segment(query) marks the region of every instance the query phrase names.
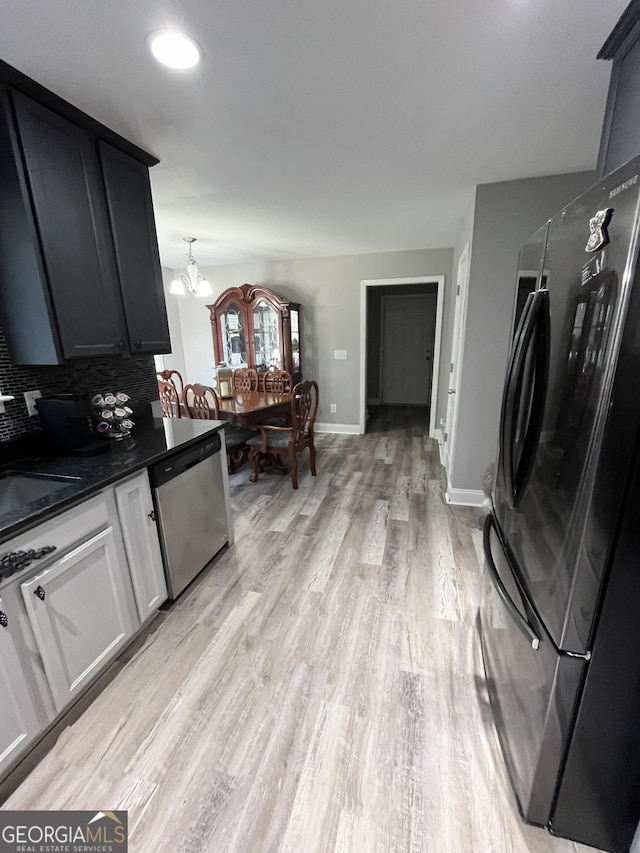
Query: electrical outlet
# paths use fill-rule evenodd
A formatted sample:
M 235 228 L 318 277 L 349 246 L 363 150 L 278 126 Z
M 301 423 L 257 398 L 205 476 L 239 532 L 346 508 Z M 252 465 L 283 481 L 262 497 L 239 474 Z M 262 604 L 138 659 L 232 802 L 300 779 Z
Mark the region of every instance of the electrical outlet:
M 24 399 L 26 404 L 28 415 L 31 417 L 37 415 L 37 410 L 35 404 L 35 400 L 42 396 L 40 390 L 34 390 L 32 391 L 24 392 Z
M 337 411 L 337 407 L 335 403 L 331 403 L 330 408 L 331 413 L 336 413 Z
M 334 352 L 334 356 L 335 360 L 347 360 L 347 351 L 345 350 L 335 350 Z

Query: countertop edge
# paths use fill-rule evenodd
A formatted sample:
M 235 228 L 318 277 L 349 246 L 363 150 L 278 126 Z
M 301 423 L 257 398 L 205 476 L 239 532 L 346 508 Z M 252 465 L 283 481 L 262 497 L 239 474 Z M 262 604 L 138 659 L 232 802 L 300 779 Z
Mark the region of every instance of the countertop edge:
M 117 471 L 107 474 L 98 481 L 94 481 L 79 487 L 73 494 L 61 498 L 47 506 L 32 510 L 27 517 L 8 524 L 0 530 L 0 547 L 9 540 L 20 535 L 46 521 L 50 520 L 99 493 L 113 484 L 123 480 L 134 474 L 146 469 L 160 460 L 168 458 L 204 440 L 209 436 L 224 430 L 225 421 L 211 421 L 209 429 L 180 443 L 178 446 L 153 453 L 147 457 L 133 463 L 124 470 Z M 24 465 L 15 467 L 24 470 Z M 101 457 L 94 457 L 99 462 Z

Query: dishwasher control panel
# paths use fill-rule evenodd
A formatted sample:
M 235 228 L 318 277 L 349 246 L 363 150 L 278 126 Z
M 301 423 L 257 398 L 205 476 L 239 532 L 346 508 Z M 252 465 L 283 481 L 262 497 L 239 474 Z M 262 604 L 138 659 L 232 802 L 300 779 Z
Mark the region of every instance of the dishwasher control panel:
M 149 474 L 152 487 L 156 488 L 166 482 L 176 477 L 193 466 L 221 450 L 221 436 L 217 433 L 205 441 L 177 453 L 155 464 L 149 468 Z

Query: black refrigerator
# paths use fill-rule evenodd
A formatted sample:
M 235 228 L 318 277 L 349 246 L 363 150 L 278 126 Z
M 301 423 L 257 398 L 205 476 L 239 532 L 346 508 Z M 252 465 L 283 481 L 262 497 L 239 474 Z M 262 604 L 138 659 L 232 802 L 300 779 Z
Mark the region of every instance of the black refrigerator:
M 522 817 L 557 834 L 610 851 L 628 851 L 640 818 L 640 273 L 640 157 L 600 181 L 539 229 L 522 251 L 527 266 L 537 270 L 535 289 L 520 308 L 503 394 L 493 507 L 484 524 L 485 583 L 478 619 L 487 686 L 498 736 Z

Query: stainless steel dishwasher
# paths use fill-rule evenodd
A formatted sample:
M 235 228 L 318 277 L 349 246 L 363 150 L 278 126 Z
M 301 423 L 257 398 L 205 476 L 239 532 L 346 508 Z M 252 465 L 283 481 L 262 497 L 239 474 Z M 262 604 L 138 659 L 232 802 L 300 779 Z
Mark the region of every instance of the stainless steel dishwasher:
M 204 442 L 178 453 L 150 467 L 149 472 L 158 524 L 162 554 L 170 597 L 175 599 L 229 540 L 226 503 L 222 467 L 220 435 L 215 434 Z

